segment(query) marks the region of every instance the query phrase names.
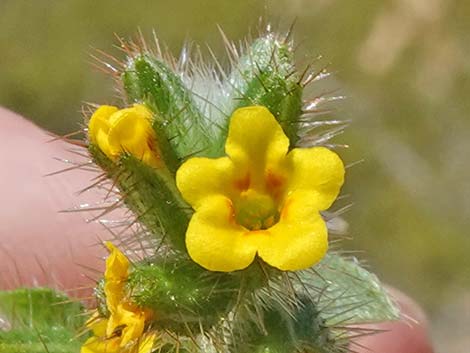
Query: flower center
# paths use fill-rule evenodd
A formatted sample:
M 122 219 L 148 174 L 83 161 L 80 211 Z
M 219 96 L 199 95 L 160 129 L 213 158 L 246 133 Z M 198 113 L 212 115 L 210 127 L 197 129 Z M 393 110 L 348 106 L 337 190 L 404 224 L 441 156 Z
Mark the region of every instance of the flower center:
M 243 192 L 234 204 L 235 212 L 235 218 L 237 223 L 250 230 L 254 230 L 267 229 L 274 225 L 279 219 L 279 213 L 276 204 L 271 196 L 257 192 L 251 189 Z

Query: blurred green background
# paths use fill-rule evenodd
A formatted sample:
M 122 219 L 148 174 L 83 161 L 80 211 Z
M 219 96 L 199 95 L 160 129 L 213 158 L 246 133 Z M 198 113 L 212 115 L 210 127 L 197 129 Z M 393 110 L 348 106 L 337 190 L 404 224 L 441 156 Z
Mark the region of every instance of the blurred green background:
M 363 249 L 370 265 L 385 281 L 404 290 L 423 304 L 433 321 L 433 337 L 439 350 L 462 353 L 470 344 L 465 332 L 470 325 L 470 122 L 470 2 L 462 0 L 365 0 L 361 1 L 317 0 L 218 1 L 200 0 L 147 1 L 92 0 L 36 1 L 0 0 L 0 104 L 24 115 L 46 129 L 59 133 L 75 131 L 81 119 L 82 102 L 111 103 L 115 101 L 112 80 L 92 68 L 90 55 L 97 48 L 118 55 L 114 33 L 126 38 L 135 34 L 138 27 L 149 37 L 153 29 L 176 55 L 186 39 L 191 39 L 200 44 L 206 54 L 205 45 L 209 44 L 220 57 L 225 52 L 216 25 L 220 25 L 231 39 L 239 41 L 249 32 L 256 34 L 260 15 L 285 29 L 296 19 L 295 36 L 299 44 L 298 55 L 299 65 L 307 64 L 307 54 L 314 57 L 321 54 L 335 74 L 332 85 L 348 96 L 334 117 L 354 120 L 352 126 L 335 141 L 349 144 L 350 148 L 341 152 L 347 163 L 365 160 L 349 170 L 345 191 L 355 205 L 346 215 L 353 239 L 343 245 L 350 249 Z

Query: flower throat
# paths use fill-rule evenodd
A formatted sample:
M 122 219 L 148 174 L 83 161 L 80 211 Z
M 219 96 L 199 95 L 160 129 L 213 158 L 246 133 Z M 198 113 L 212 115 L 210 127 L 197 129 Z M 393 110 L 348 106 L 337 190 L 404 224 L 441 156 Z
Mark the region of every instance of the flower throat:
M 258 192 L 250 188 L 249 190 L 242 192 L 240 196 L 234 205 L 235 207 L 235 218 L 237 223 L 250 230 L 260 230 L 269 228 L 278 222 L 279 218 L 279 212 L 276 203 L 270 195 Z

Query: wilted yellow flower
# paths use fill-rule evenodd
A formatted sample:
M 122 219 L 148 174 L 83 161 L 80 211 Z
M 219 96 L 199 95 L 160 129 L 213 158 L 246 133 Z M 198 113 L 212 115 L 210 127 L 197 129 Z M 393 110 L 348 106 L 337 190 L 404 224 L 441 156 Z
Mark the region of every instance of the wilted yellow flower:
M 336 198 L 344 181 L 344 167 L 342 161 L 334 152 L 322 147 L 289 149 L 289 140 L 272 114 L 262 105 L 237 109 L 231 119 L 225 149 L 228 156 L 214 159 L 196 157 L 186 161 L 177 172 L 177 186 L 186 201 L 192 205 L 195 211 L 190 221 L 186 235 L 186 244 L 189 254 L 194 261 L 207 269 L 215 271 L 232 271 L 245 268 L 251 263 L 257 254 L 267 263 L 282 270 L 297 270 L 306 268 L 316 263 L 325 255 L 328 245 L 326 225 L 319 212 L 328 208 Z
M 124 152 L 131 154 L 146 163 L 155 167 L 160 166 L 160 159 L 158 149 L 156 146 L 155 133 L 151 125 L 152 113 L 143 105 L 135 103 L 133 107 L 120 110 L 113 106 L 103 105 L 96 110 L 90 119 L 88 126 L 88 132 L 90 141 L 99 147 L 102 152 L 111 159 L 115 160 Z
M 96 311 L 88 321 L 87 325 L 93 332 L 94 336 L 89 338 L 84 344 L 81 349 L 81 353 L 149 353 L 152 348 L 155 337 L 155 335 L 150 333 L 144 333 L 145 322 L 150 318 L 150 312 L 142 309 L 132 303 L 126 298 L 125 285 L 128 277 L 129 261 L 122 252 L 109 242 L 105 243 L 110 252 L 106 261 L 105 280 L 104 290 L 106 297 L 106 304 L 110 314 L 109 318 L 102 318 Z
M 94 336 L 91 337 L 82 345 L 80 353 L 150 353 L 155 339 L 155 334 L 151 333 L 143 333 L 145 318 L 145 313 L 139 309 L 133 308 L 131 310 L 120 307 L 114 315 L 112 314 L 109 319 L 103 318 L 99 318 L 97 313 L 88 321 L 87 325 L 93 332 Z

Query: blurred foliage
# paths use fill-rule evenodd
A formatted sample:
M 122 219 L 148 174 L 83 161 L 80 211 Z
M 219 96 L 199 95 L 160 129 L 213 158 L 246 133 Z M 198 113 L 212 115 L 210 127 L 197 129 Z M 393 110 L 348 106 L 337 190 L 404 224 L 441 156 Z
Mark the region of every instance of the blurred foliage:
M 355 205 L 346 216 L 354 240 L 345 244 L 348 248 L 366 250 L 364 256 L 386 281 L 411 293 L 431 311 L 462 288 L 470 289 L 470 237 L 467 231 L 470 225 L 470 121 L 467 116 L 470 109 L 470 41 L 470 3 L 463 0 L 391 0 L 383 1 L 295 0 L 217 1 L 201 0 L 149 1 L 85 0 L 51 1 L 1 0 L 0 51 L 0 103 L 28 117 L 43 127 L 59 133 L 75 131 L 81 119 L 81 102 L 117 103 L 111 80 L 91 69 L 93 47 L 119 56 L 114 33 L 126 38 L 134 34 L 138 28 L 151 37 L 152 28 L 176 55 L 187 38 L 199 43 L 203 52 L 209 57 L 205 44 L 209 44 L 218 55 L 223 53 L 223 44 L 215 24 L 220 25 L 231 39 L 241 40 L 249 28 L 256 34 L 260 15 L 285 29 L 296 19 L 295 36 L 301 44 L 297 53 L 300 66 L 310 62 L 306 54 L 324 57 L 314 65 L 329 63 L 336 76 L 333 81 L 316 89 L 340 88 L 349 98 L 338 107 L 335 117 L 354 120 L 346 135 L 336 141 L 348 143 L 352 148 L 340 152 L 348 163 L 364 160 L 362 164 L 349 169 L 346 190 Z
M 48 288 L 37 288 L 33 289 L 19 289 L 12 291 L 0 291 L 0 353 L 49 353 L 78 351 L 82 340 L 77 335 L 77 330 L 81 329 L 84 324 L 83 307 L 77 302 L 73 302 L 65 295 Z

